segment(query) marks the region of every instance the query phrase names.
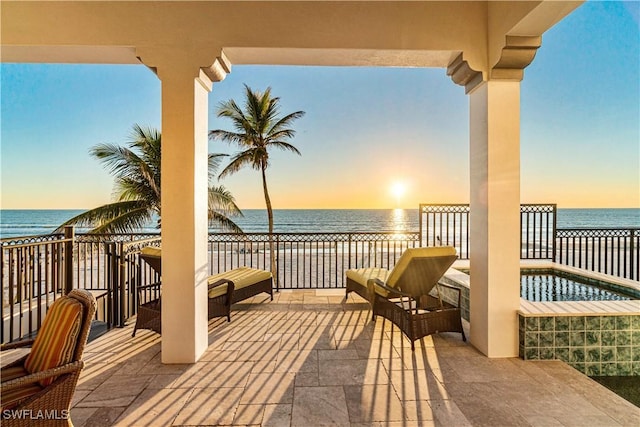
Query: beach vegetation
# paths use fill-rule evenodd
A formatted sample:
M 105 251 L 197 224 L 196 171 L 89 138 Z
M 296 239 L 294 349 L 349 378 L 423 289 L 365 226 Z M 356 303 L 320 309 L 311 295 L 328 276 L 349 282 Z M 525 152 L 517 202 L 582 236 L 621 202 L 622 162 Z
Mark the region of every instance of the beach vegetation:
M 158 229 L 161 225 L 161 133 L 156 129 L 142 127 L 136 124 L 133 128 L 130 141 L 126 142 L 125 146 L 105 143 L 91 147 L 90 155 L 104 164 L 115 177 L 114 195 L 115 201 L 89 210 L 70 219 L 58 227 L 54 232 L 60 232 L 66 226 L 71 225 L 90 228 L 89 233 L 96 234 L 128 233 L 137 231 L 156 220 Z M 218 228 L 222 230 L 241 233 L 241 228 L 229 217 L 243 215 L 232 195 L 223 185 L 212 185 L 224 154 L 208 154 L 209 179 L 208 194 L 208 212 L 209 226 Z

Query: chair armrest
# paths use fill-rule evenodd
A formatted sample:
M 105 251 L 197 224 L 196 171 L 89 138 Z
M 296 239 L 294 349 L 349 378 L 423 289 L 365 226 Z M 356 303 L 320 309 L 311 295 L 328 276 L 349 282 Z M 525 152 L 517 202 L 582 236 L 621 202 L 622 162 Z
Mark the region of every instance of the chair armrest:
M 212 290 L 214 288 L 224 285 L 228 285 L 227 290 L 227 296 L 229 299 L 229 301 L 231 301 L 231 297 L 235 288 L 235 285 L 233 281 L 229 279 L 221 278 L 223 279 L 220 279 L 215 282 L 208 285 L 208 291 Z
M 36 383 L 37 382 L 49 378 L 80 371 L 84 366 L 84 362 L 80 360 L 63 365 L 59 367 L 53 368 L 27 375 L 4 382 L 1 382 L 0 389 L 3 393 L 11 389 L 22 387 L 26 384 Z
M 14 349 L 19 348 L 28 347 L 32 346 L 35 339 L 27 339 L 29 340 L 24 340 L 2 344 L 0 347 L 0 351 L 2 351 Z
M 157 282 L 152 284 L 139 286 L 137 287 L 138 301 L 138 305 L 143 300 L 143 296 L 146 290 L 150 292 L 146 295 L 149 295 L 157 298 L 153 301 L 159 301 L 161 296 L 160 294 L 161 282 Z M 153 293 L 157 291 L 157 295 Z M 150 300 L 146 303 L 151 302 Z
M 208 285 L 208 290 L 227 284 L 234 286 L 234 282 L 232 280 L 223 278 L 224 279 L 220 279 Z
M 404 310 L 411 310 L 411 301 L 414 300 L 415 301 L 414 297 L 410 294 L 388 286 L 378 278 L 369 279 L 367 283 L 368 283 L 369 292 L 371 292 L 373 297 L 375 294 L 375 286 L 381 288 L 389 293 L 389 297 L 395 298 L 399 296 L 401 305 Z M 418 309 L 418 305 L 416 300 L 416 310 Z M 408 308 L 405 307 L 405 301 L 408 305 Z M 407 298 L 407 300 L 404 299 Z
M 396 288 L 392 288 L 387 285 L 378 278 L 373 278 L 375 279 L 369 279 L 368 283 L 372 282 L 374 286 L 377 286 L 383 289 L 393 295 L 396 296 L 406 297 L 413 298 L 411 294 L 401 291 Z

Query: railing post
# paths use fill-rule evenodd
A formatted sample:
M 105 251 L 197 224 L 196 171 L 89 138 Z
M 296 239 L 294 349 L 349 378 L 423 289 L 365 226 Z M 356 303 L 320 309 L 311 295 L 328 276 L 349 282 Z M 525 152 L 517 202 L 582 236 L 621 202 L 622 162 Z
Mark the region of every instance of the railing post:
M 422 235 L 423 223 L 422 225 L 423 217 L 422 213 L 423 205 L 424 204 L 419 204 L 418 214 L 419 218 L 419 237 L 420 241 L 419 246 L 422 246 Z
M 638 275 L 639 272 L 635 270 L 634 265 L 634 252 L 635 248 L 636 230 L 634 229 L 630 229 L 630 235 L 629 258 L 629 275 L 631 280 L 636 280 L 639 278 Z
M 108 278 L 107 282 L 109 297 L 109 310 L 110 314 L 109 325 L 111 326 L 116 325 L 121 316 L 120 313 L 121 308 L 118 303 L 119 299 L 118 293 L 119 289 L 118 283 L 119 283 L 118 275 L 117 260 L 116 247 L 115 242 L 105 242 L 105 253 L 107 257 L 107 270 Z
M 64 286 L 64 294 L 67 294 L 73 290 L 73 281 L 74 251 L 74 243 L 75 235 L 73 226 L 66 226 L 64 229 L 64 235 L 65 241 L 64 245 L 65 255 L 65 270 L 64 279 L 65 277 Z
M 279 234 L 280 233 L 276 234 L 275 255 L 275 261 L 276 263 L 274 271 L 275 273 L 276 288 L 276 292 L 279 292 L 279 282 L 280 278 L 279 269 Z
M 552 233 L 553 237 L 552 248 L 552 262 L 556 262 L 557 239 L 557 204 L 553 204 L 553 218 Z
M 118 272 L 119 272 L 118 276 L 119 292 L 120 293 L 119 298 L 120 311 L 119 322 L 118 327 L 124 327 L 126 318 L 125 313 L 125 307 L 126 303 L 125 299 L 126 295 L 126 265 L 124 257 L 124 246 L 123 242 L 117 242 L 117 254 L 116 256 Z
M 348 269 L 351 269 L 351 251 L 352 237 L 351 233 L 348 233 Z

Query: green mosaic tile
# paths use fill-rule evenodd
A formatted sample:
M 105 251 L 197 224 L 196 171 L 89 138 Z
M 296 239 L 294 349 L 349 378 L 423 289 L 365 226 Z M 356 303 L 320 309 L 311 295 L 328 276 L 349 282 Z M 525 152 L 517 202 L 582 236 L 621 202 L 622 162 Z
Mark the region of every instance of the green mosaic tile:
M 627 361 L 631 362 L 632 360 L 632 354 L 631 347 L 616 347 L 616 361 L 619 362 L 627 362 Z
M 600 363 L 585 363 L 585 370 L 586 375 L 591 376 L 598 376 L 600 375 L 601 367 Z
M 620 346 L 621 345 L 630 345 L 631 343 L 631 331 L 616 331 L 616 345 Z
M 570 317 L 564 316 L 559 316 L 555 317 L 555 331 L 568 331 L 569 329 L 570 321 Z
M 612 346 L 616 345 L 616 332 L 614 331 L 602 331 L 601 334 L 601 344 L 605 346 Z
M 636 375 L 640 376 L 640 362 L 632 362 L 632 375 Z
M 601 375 L 608 376 L 616 376 L 618 371 L 617 367 L 617 363 L 613 362 L 611 363 L 602 363 L 601 366 Z
M 539 347 L 543 348 L 547 348 L 555 346 L 554 345 L 554 333 L 552 332 L 540 332 L 539 335 Z
M 519 358 L 525 359 L 525 349 L 523 345 L 520 345 L 519 348 Z
M 632 361 L 636 362 L 640 362 L 640 346 L 632 346 Z
M 601 330 L 601 317 L 599 316 L 590 316 L 586 318 L 586 324 L 585 328 L 588 330 Z
M 558 347 L 568 347 L 570 343 L 569 338 L 569 332 L 556 332 L 555 337 L 555 345 Z
M 567 347 L 557 347 L 555 350 L 555 356 L 557 360 L 560 360 L 564 362 L 569 362 L 569 348 Z
M 616 330 L 625 330 L 630 329 L 631 325 L 631 316 L 617 316 L 616 319 Z
M 586 354 L 585 359 L 586 362 L 600 362 L 600 349 L 599 347 L 597 348 L 590 348 L 586 350 Z
M 627 376 L 631 375 L 632 371 L 632 362 L 618 362 L 617 365 L 617 370 L 616 375 L 623 376 Z
M 518 318 L 519 325 L 519 329 L 520 331 L 524 331 L 525 329 L 525 317 L 521 315 L 519 315 Z
M 603 316 L 601 319 L 601 330 L 615 330 L 616 328 L 616 316 Z
M 555 358 L 555 350 L 552 346 L 551 348 L 541 348 L 539 352 L 539 356 L 541 360 L 554 360 Z
M 539 349 L 537 348 L 528 348 L 526 349 L 525 350 L 525 360 L 538 360 L 539 358 Z
M 578 331 L 586 329 L 585 328 L 585 317 L 581 316 L 573 316 L 571 317 L 570 318 L 570 330 L 574 331 Z
M 616 348 L 614 347 L 601 347 L 600 352 L 601 359 L 600 357 L 601 362 L 612 362 L 616 360 Z
M 524 346 L 525 344 L 525 332 L 522 330 L 520 330 L 519 333 L 519 344 L 520 346 Z
M 554 331 L 555 323 L 554 318 L 552 317 L 541 317 L 539 320 L 539 325 L 540 331 Z
M 601 333 L 600 331 L 596 331 L 588 330 L 590 331 L 586 331 L 585 338 L 585 344 L 588 346 L 600 346 L 601 344 Z
M 570 349 L 569 360 L 573 366 L 574 363 L 583 363 L 585 359 L 585 354 L 584 349 L 580 348 L 572 348 Z
M 640 346 L 640 330 L 633 330 L 632 332 L 631 330 L 632 338 L 632 345 L 635 346 Z
M 525 337 L 525 347 L 528 348 L 539 347 L 539 333 L 537 332 L 526 332 Z
M 535 317 L 529 317 L 527 318 L 526 319 L 525 326 L 525 330 L 528 331 L 538 331 L 539 329 L 539 318 Z
M 640 316 L 636 315 L 632 316 L 631 317 L 631 328 L 634 330 L 640 330 Z
M 569 333 L 570 339 L 570 346 L 577 347 L 584 346 L 585 344 L 585 332 L 575 332 L 575 331 Z

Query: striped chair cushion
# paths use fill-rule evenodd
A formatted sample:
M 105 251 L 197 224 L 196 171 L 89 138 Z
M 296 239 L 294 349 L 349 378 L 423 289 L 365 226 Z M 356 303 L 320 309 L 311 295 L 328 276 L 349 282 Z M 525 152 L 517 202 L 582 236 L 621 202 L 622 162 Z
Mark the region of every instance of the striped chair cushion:
M 1 398 L 1 406 L 0 404 L 2 410 L 10 409 L 14 407 L 23 400 L 35 394 L 43 389 L 39 384 L 35 384 L 27 384 L 21 387 L 16 388 L 9 390 L 3 390 Z
M 25 369 L 30 373 L 38 372 L 67 364 L 73 360 L 74 355 L 82 322 L 83 304 L 74 298 L 62 297 L 52 304 L 37 335 L 29 355 L 25 361 Z M 52 383 L 56 378 L 48 378 L 39 382 L 43 387 Z

